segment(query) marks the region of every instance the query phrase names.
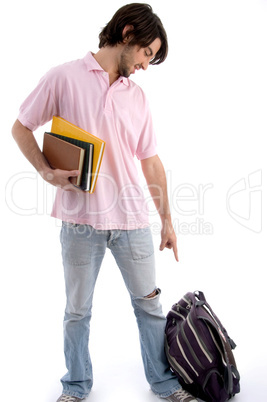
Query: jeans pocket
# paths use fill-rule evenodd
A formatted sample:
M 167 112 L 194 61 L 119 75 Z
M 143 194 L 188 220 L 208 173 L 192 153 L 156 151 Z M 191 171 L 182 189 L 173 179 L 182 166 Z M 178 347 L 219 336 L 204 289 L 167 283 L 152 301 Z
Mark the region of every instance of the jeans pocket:
M 60 238 L 61 239 L 62 251 L 63 262 L 74 266 L 81 266 L 88 265 L 91 260 L 91 250 L 90 231 L 90 227 L 86 225 L 75 224 L 63 222 Z
M 154 250 L 153 241 L 150 228 L 149 227 L 142 229 L 130 230 L 127 232 L 129 247 L 130 248 L 133 260 L 139 260 L 147 258 L 154 254 Z

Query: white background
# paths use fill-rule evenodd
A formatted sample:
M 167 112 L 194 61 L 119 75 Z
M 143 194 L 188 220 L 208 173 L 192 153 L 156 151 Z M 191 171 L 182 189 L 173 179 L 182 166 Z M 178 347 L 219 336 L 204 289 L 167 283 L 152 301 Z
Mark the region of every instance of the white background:
M 180 262 L 176 263 L 170 250 L 159 251 L 159 222 L 151 207 L 151 219 L 156 251 L 158 285 L 162 290 L 162 303 L 165 314 L 187 291 L 202 290 L 237 345 L 235 355 L 241 375 L 242 393 L 235 398 L 238 402 L 266 401 L 266 312 L 265 308 L 266 232 L 266 152 L 267 62 L 267 0 L 164 0 L 150 0 L 154 10 L 160 17 L 169 35 L 169 56 L 165 63 L 137 73 L 133 79 L 143 87 L 150 102 L 158 138 L 159 152 L 167 173 L 170 200 L 178 242 Z M 65 299 L 59 240 L 60 224 L 49 216 L 54 190 L 37 178 L 35 171 L 19 151 L 10 133 L 21 103 L 49 68 L 63 62 L 83 57 L 89 50 L 97 51 L 99 32 L 124 1 L 61 0 L 11 1 L 1 4 L 1 116 L 2 142 L 0 159 L 2 179 L 1 205 L 2 215 L 1 258 L 1 378 L 0 399 L 24 402 L 55 402 L 61 391 L 59 379 L 65 372 L 62 335 L 62 323 Z M 112 256 L 107 252 L 95 293 L 90 345 L 94 368 L 94 387 L 88 402 L 111 402 L 121 400 L 144 402 L 158 400 L 148 388 L 143 371 L 136 325 L 129 298 Z M 35 133 L 41 144 L 44 127 Z

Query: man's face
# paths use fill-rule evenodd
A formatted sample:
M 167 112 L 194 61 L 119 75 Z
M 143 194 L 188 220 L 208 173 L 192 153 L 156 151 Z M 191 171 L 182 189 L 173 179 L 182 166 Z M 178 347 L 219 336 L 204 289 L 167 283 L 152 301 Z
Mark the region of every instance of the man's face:
M 145 48 L 141 48 L 137 45 L 132 46 L 126 44 L 121 54 L 119 62 L 118 70 L 120 75 L 125 77 L 129 77 L 130 75 L 135 73 L 135 70 L 141 69 L 146 70 L 148 66 L 150 61 L 154 58 L 156 54 L 159 50 L 161 46 L 161 42 L 159 38 L 156 38 L 149 46 Z

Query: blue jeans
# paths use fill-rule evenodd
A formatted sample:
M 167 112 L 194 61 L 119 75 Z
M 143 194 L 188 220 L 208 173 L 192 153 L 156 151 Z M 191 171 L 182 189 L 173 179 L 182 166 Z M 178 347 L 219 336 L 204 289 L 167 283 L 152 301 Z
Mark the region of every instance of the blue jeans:
M 96 281 L 107 246 L 110 249 L 120 270 L 129 293 L 139 329 L 142 357 L 147 380 L 155 394 L 162 396 L 169 396 L 180 388 L 177 378 L 170 372 L 164 351 L 164 331 L 166 322 L 159 299 L 160 290 L 156 288 L 155 279 L 154 248 L 150 228 L 134 230 L 97 230 L 88 225 L 71 224 L 63 222 L 61 233 L 62 254 L 63 260 L 67 301 L 64 320 L 64 346 L 66 365 L 68 372 L 61 380 L 63 387 L 63 393 L 81 398 L 88 396 L 93 384 L 92 366 L 88 346 L 93 294 Z M 152 294 L 156 290 L 154 297 L 145 297 Z

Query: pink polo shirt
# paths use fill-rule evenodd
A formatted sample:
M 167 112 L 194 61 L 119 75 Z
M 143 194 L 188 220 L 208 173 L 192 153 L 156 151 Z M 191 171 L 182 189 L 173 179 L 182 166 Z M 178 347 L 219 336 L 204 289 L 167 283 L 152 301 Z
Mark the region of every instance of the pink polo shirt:
M 88 224 L 100 230 L 113 229 L 135 229 L 149 225 L 148 208 L 138 178 L 135 156 L 140 160 L 156 155 L 156 141 L 149 108 L 146 98 L 140 87 L 130 80 L 121 76 L 113 85 L 109 86 L 109 75 L 100 67 L 90 51 L 84 58 L 61 65 L 50 70 L 40 81 L 38 85 L 28 97 L 21 106 L 18 118 L 23 125 L 33 131 L 52 119 L 53 115 L 57 115 L 103 139 L 106 145 L 99 176 L 94 194 L 72 192 L 58 189 L 51 216 L 70 222 Z

